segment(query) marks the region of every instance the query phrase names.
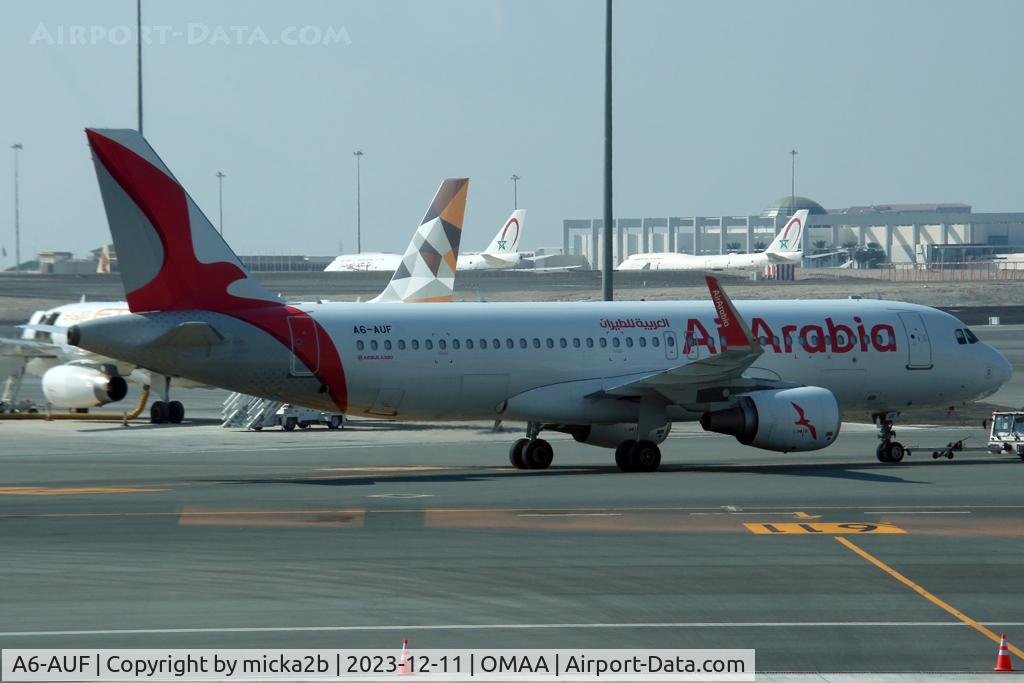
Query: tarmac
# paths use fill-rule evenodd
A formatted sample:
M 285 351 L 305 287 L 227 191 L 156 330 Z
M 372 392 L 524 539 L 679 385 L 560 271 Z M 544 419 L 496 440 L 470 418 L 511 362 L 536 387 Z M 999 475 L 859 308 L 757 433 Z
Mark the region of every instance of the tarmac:
M 344 431 L 223 430 L 217 419 L 223 391 L 177 391 L 189 410 L 185 425 L 0 421 L 0 648 L 368 647 L 458 648 L 754 648 L 763 680 L 847 680 L 842 672 L 877 673 L 876 680 L 938 680 L 933 672 L 955 672 L 944 680 L 975 680 L 994 666 L 998 633 L 1024 645 L 1024 462 L 1015 456 L 990 456 L 981 426 L 898 426 L 899 439 L 914 451 L 902 464 L 877 463 L 872 427 L 846 423 L 836 445 L 816 453 L 780 454 L 754 450 L 693 425 L 677 425 L 663 446 L 664 464 L 656 474 L 620 474 L 610 452 L 545 433 L 555 447 L 555 464 L 545 472 L 516 471 L 507 464 L 508 445 L 523 432 L 520 424 L 494 434 L 488 424 L 419 425 L 352 420 Z M 1024 369 L 1024 327 L 975 327 L 977 334 L 1004 351 L 1018 370 Z M 1024 406 L 1024 376 L 1017 376 L 991 402 Z M 966 437 L 967 448 L 952 460 L 931 458 L 931 450 Z M 38 382 L 28 381 L 24 397 L 38 397 Z M 1024 652 L 1014 649 L 1015 664 L 1024 666 Z

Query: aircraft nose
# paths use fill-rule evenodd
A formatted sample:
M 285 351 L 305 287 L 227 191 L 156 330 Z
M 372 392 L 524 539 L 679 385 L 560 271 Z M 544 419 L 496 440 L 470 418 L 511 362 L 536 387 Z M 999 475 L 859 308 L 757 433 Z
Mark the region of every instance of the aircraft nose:
M 993 356 L 992 367 L 992 377 L 993 381 L 997 386 L 1001 386 L 1007 382 L 1012 377 L 1012 366 L 1006 357 L 996 349 L 992 349 Z

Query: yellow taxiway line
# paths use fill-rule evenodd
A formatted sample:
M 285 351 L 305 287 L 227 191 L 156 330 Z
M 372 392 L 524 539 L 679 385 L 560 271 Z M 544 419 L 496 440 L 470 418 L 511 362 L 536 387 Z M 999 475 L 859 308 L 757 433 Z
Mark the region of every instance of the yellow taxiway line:
M 836 535 L 835 540 L 913 590 L 930 602 L 939 607 L 985 636 L 997 644 L 1001 642 L 1000 636 L 943 600 L 934 595 L 918 584 L 861 548 L 846 538 Z M 1009 649 L 1019 657 L 1024 658 L 1024 651 L 1013 645 L 1008 645 Z

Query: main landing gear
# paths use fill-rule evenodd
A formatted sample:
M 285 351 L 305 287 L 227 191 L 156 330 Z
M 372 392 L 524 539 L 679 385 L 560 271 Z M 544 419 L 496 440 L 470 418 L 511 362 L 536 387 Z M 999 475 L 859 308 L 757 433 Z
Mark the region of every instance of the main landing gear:
M 170 377 L 164 375 L 159 382 L 155 375 L 152 382 L 159 387 L 162 399 L 152 402 L 150 410 L 150 424 L 163 424 L 168 423 L 179 424 L 184 420 L 185 410 L 183 404 L 179 401 L 169 401 L 170 383 Z
M 185 412 L 183 404 L 178 401 L 158 401 L 153 402 L 150 409 L 150 423 L 155 424 L 172 423 L 177 424 L 183 421 Z
M 538 437 L 541 427 L 539 423 L 529 422 L 527 426 L 527 438 L 518 439 L 511 447 L 509 453 L 510 463 L 517 469 L 533 469 L 540 470 L 548 468 L 553 460 L 553 449 L 549 442 Z
M 876 450 L 876 457 L 880 462 L 889 463 L 899 463 L 911 452 L 900 443 L 893 440 L 895 436 L 894 425 L 898 413 L 892 412 L 884 414 L 874 414 L 873 418 L 878 429 L 878 435 L 881 442 Z
M 646 440 L 635 441 L 628 440 L 622 442 L 615 450 L 615 461 L 620 470 L 624 472 L 653 472 L 659 468 L 661 460 L 660 447 L 652 441 Z

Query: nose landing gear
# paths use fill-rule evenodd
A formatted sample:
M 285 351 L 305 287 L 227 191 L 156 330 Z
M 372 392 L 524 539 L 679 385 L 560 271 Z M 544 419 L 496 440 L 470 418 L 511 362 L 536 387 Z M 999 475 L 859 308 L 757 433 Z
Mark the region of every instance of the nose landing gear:
M 910 450 L 905 448 L 901 443 L 893 440 L 895 436 L 894 425 L 898 413 L 892 412 L 884 414 L 876 414 L 872 416 L 878 429 L 878 436 L 881 441 L 876 450 L 876 456 L 879 462 L 890 463 L 897 463 L 902 461 L 906 455 L 910 455 Z

